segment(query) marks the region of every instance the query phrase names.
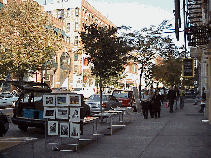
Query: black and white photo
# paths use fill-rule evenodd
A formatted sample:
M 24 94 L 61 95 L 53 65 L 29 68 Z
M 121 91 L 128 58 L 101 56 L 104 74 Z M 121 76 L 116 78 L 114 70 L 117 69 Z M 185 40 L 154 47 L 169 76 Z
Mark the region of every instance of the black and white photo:
M 73 122 L 80 122 L 80 108 L 70 108 L 70 120 L 68 121 Z
M 43 106 L 55 106 L 55 96 L 53 95 L 44 95 L 43 98 Z
M 69 127 L 69 123 L 60 123 L 60 137 L 69 137 L 69 131 L 70 131 Z
M 58 121 L 48 121 L 48 135 L 58 135 Z
M 44 107 L 43 119 L 44 118 L 55 119 L 55 116 L 56 108 L 52 108 Z
M 79 138 L 80 138 L 80 124 L 78 124 L 70 123 L 70 137 Z
M 56 118 L 61 119 L 68 119 L 69 113 L 69 109 L 67 108 L 57 108 L 56 111 Z

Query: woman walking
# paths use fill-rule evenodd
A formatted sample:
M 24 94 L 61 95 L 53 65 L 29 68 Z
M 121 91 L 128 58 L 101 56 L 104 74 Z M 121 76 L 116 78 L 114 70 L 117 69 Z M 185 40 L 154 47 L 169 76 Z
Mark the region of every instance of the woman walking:
M 161 103 L 161 95 L 160 95 L 158 90 L 156 90 L 155 94 L 152 99 L 152 108 L 154 112 L 155 119 L 157 119 L 157 117 L 160 118 Z
M 150 100 L 149 105 L 149 110 L 151 118 L 154 118 L 154 113 L 152 105 L 152 99 L 154 95 L 152 89 L 149 91 Z
M 144 118 L 144 119 L 148 119 L 148 110 L 149 106 L 150 96 L 148 95 L 148 91 L 145 91 L 143 95 L 142 94 L 141 102 L 142 106 L 142 110 Z

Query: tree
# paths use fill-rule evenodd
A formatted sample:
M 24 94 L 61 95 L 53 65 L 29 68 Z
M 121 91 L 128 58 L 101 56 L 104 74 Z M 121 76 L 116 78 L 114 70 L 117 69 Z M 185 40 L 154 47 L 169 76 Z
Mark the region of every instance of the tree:
M 14 1 L 5 6 L 1 8 L 0 13 L 0 60 L 0 70 L 1 78 L 8 74 L 13 74 L 14 77 L 22 81 L 24 74 L 31 72 L 35 72 L 41 65 L 43 68 L 43 65 L 51 67 L 51 62 L 54 56 L 55 56 L 55 52 L 61 49 L 61 39 L 59 34 L 56 34 L 53 28 L 53 24 L 48 15 L 42 10 L 40 5 L 36 2 L 32 0 L 28 0 L 22 2 L 19 4 Z
M 94 66 L 90 69 L 92 70 L 92 74 L 100 78 L 100 101 L 102 106 L 102 89 L 103 85 L 101 80 L 105 81 L 112 78 L 116 78 L 117 79 L 124 70 L 124 65 L 126 64 L 127 58 L 126 54 L 127 55 L 129 48 L 125 41 L 120 37 L 117 37 L 116 32 L 117 34 L 117 29 L 113 27 L 109 28 L 103 27 L 101 27 L 96 24 L 92 24 L 88 26 L 84 26 L 85 31 L 81 32 L 81 39 L 85 49 L 86 53 L 89 57 L 88 59 L 93 65 Z M 101 105 L 101 113 L 102 111 L 102 107 Z M 102 116 L 101 119 L 102 121 Z

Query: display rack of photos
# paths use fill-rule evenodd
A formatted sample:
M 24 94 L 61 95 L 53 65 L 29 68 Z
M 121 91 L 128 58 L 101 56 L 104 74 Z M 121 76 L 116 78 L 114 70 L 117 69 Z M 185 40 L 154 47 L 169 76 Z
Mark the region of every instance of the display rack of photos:
M 47 94 L 43 96 L 43 105 L 44 107 L 43 118 L 46 118 L 48 123 L 47 122 L 48 128 L 48 135 L 60 135 L 60 137 L 67 137 L 80 138 L 80 123 L 79 125 L 80 119 L 80 115 L 81 99 L 81 95 L 73 94 L 59 94 L 51 95 L 53 94 Z

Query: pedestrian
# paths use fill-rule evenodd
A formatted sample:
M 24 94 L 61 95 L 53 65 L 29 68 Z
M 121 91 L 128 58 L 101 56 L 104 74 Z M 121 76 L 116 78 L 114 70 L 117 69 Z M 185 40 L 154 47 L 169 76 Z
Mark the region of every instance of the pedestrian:
M 202 98 L 201 103 L 201 109 L 198 111 L 201 113 L 205 112 L 204 111 L 205 106 L 206 102 L 206 93 L 203 91 L 205 90 L 203 86 Z
M 178 101 L 180 96 L 179 91 L 177 87 L 175 87 L 176 98 L 175 101 L 175 110 L 177 110 L 177 103 Z
M 171 86 L 167 96 L 167 98 L 169 101 L 170 113 L 173 113 L 173 109 L 174 101 L 176 97 L 176 94 L 174 90 L 173 91 L 173 86 Z
M 149 106 L 149 110 L 151 118 L 154 118 L 154 112 L 152 106 L 152 99 L 154 95 L 152 88 L 149 92 L 150 100 Z
M 157 117 L 160 118 L 161 103 L 161 95 L 160 95 L 158 90 L 156 90 L 155 94 L 152 99 L 152 108 L 154 112 L 155 119 L 157 119 Z
M 184 106 L 185 92 L 184 87 L 181 87 L 179 91 L 180 95 L 180 109 L 183 109 L 184 107 Z
M 148 119 L 148 110 L 150 101 L 150 97 L 147 90 L 146 90 L 142 96 L 141 98 L 142 110 L 144 118 L 144 119 Z

